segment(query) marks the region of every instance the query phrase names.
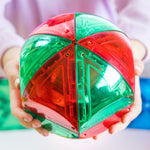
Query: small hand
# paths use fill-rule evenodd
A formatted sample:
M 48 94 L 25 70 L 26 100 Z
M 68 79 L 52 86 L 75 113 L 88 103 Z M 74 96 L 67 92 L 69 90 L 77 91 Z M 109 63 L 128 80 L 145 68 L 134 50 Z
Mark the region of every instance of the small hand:
M 103 134 L 108 133 L 113 134 L 118 132 L 126 128 L 131 122 L 133 120 L 140 114 L 142 106 L 141 95 L 140 87 L 139 82 L 139 77 L 142 72 L 143 72 L 143 67 L 144 69 L 143 63 L 141 61 L 137 61 L 136 59 L 135 64 L 135 96 L 134 103 L 131 108 L 129 112 L 122 116 L 121 121 L 117 123 L 112 125 L 108 130 L 108 131 L 105 132 L 99 135 L 105 135 Z M 96 140 L 98 137 L 99 136 L 95 136 L 92 138 Z
M 139 79 L 139 75 L 142 73 L 143 69 L 143 65 L 140 61 L 136 61 L 138 62 L 135 62 L 135 94 L 134 103 L 132 107 L 131 108 L 130 112 L 125 114 L 125 115 L 122 116 L 121 120 L 122 121 L 113 125 L 109 128 L 109 133 L 112 134 L 120 131 L 126 128 L 131 122 L 133 120 L 140 114 L 142 107 L 141 93 L 140 88 Z M 139 69 L 137 70 L 136 68 L 138 67 Z
M 139 81 L 139 77 L 142 73 L 144 69 L 144 65 L 142 61 L 141 60 L 145 57 L 146 53 L 146 50 L 144 45 L 138 41 L 135 40 L 131 40 L 132 50 L 134 59 L 135 75 L 135 96 L 134 103 L 130 111 L 131 112 L 129 112 L 122 116 L 121 121 L 117 123 L 112 125 L 109 129 L 104 132 L 105 133 L 100 134 L 100 136 L 105 135 L 103 134 L 108 133 L 113 134 L 118 132 L 126 128 L 131 122 L 133 120 L 139 115 L 142 109 L 142 106 L 141 93 Z M 97 136 L 93 136 L 93 139 L 98 139 L 98 134 Z
M 24 111 L 22 107 L 21 97 L 20 93 L 19 80 L 19 56 L 18 51 L 20 51 L 21 50 L 17 48 L 13 48 L 13 50 L 8 50 L 6 54 L 4 55 L 5 57 L 3 65 L 4 66 L 4 70 L 7 76 L 9 81 L 10 91 L 10 106 L 12 114 L 16 117 L 23 126 L 27 128 L 33 128 L 44 136 L 48 136 L 49 133 L 50 132 L 45 129 L 41 127 L 41 122 L 39 120 L 35 119 L 29 114 Z M 16 54 L 14 58 L 13 55 L 15 54 L 16 51 Z M 12 55 L 10 54 L 13 53 Z M 17 56 L 18 54 L 18 58 Z

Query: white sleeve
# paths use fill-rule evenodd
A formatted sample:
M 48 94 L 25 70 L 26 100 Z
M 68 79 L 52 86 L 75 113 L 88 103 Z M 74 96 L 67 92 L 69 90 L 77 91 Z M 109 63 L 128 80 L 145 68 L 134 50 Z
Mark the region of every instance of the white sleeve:
M 150 0 L 115 0 L 117 12 L 118 12 L 118 26 L 127 34 L 130 39 L 133 39 L 138 40 L 146 46 L 147 50 L 147 55 L 144 61 L 149 61 L 150 59 L 150 12 Z
M 5 77 L 5 75 L 2 68 L 1 63 L 1 59 L 3 54 L 8 48 L 15 47 L 21 47 L 23 45 L 24 41 L 24 39 L 18 35 L 17 34 L 15 29 L 11 23 L 12 22 L 10 22 L 6 19 L 4 14 L 6 6 L 7 3 L 11 1 L 9 0 L 2 0 L 4 1 L 0 1 L 0 77 Z

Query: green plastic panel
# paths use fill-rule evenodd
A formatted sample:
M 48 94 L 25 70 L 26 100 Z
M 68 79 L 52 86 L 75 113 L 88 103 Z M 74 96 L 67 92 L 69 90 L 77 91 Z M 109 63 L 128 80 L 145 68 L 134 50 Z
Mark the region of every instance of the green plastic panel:
M 24 110 L 29 113 L 34 117 L 32 118 L 35 118 L 41 121 L 42 125 L 42 127 L 53 133 L 57 135 L 59 135 L 63 137 L 70 138 L 79 138 L 79 134 L 72 132 L 72 131 L 65 128 L 53 122 L 42 117 L 31 112 L 32 111 Z
M 101 18 L 101 17 L 90 14 L 82 13 L 76 13 L 75 16 L 75 29 L 76 41 L 77 41 L 93 34 L 105 31 L 117 31 L 121 32 L 121 30 L 116 26 L 109 21 L 108 21 L 105 19 Z
M 42 65 L 48 61 L 54 55 L 65 47 L 72 43 L 73 42 L 69 40 L 58 36 L 44 34 L 38 34 L 40 35 L 35 35 L 28 38 L 28 39 L 25 43 L 21 51 L 20 60 L 20 66 L 21 70 L 20 71 L 21 97 L 22 97 L 24 91 L 27 85 L 33 76 L 39 69 Z
M 0 79 L 0 130 L 8 130 L 21 129 L 25 129 L 14 116 L 12 116 L 10 108 L 9 92 L 9 84 L 7 79 Z
M 125 108 L 133 103 L 133 93 L 131 89 L 128 84 L 118 71 L 115 69 L 107 62 L 92 52 L 85 48 L 79 45 L 76 45 L 76 63 L 77 89 L 78 107 L 79 129 L 79 133 L 81 133 L 87 130 L 100 122 L 113 115 L 117 112 Z

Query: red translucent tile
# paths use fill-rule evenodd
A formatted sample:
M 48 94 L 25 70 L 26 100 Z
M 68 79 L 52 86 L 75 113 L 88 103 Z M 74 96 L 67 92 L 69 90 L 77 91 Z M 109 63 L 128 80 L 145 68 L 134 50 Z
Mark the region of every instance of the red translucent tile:
M 49 20 L 45 23 L 44 23 L 38 27 L 32 32 L 30 36 L 32 35 L 39 34 L 48 34 L 60 36 L 74 41 L 75 39 L 75 25 L 74 14 L 63 14 L 65 15 L 58 16 L 53 18 Z
M 134 93 L 134 74 L 133 61 L 131 47 L 129 41 L 125 35 L 123 33 L 114 31 L 105 31 L 107 32 L 103 32 L 92 35 L 78 41 L 78 44 L 90 50 L 95 53 L 101 57 L 114 67 L 114 68 L 118 70 L 126 80 L 131 87 Z
M 112 125 L 116 123 L 121 121 L 121 117 L 127 113 L 131 111 L 130 110 L 132 106 L 131 104 L 130 106 L 129 106 L 124 109 L 120 111 L 114 115 L 108 118 L 103 121 L 104 126 L 108 128 Z
M 76 127 L 77 126 L 75 126 L 66 118 L 65 117 L 54 110 L 46 106 L 34 101 L 29 98 L 28 99 L 27 101 L 24 101 L 23 105 L 24 109 L 25 109 L 32 112 L 33 113 L 41 117 L 51 121 L 58 124 L 59 125 L 64 127 L 76 133 L 78 133 L 78 131 Z M 28 97 L 27 95 L 26 99 Z

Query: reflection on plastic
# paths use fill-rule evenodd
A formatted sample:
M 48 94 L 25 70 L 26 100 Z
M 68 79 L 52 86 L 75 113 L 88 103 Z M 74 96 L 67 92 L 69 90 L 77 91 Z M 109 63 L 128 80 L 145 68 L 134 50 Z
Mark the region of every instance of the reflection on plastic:
M 88 14 L 68 14 L 51 19 L 32 32 L 22 49 L 20 61 L 20 71 L 21 95 L 24 109 L 42 122 L 43 127 L 52 132 L 61 136 L 72 138 L 87 138 L 98 134 L 104 131 L 116 122 L 120 121 L 120 117 L 129 111 L 134 99 L 134 72 L 132 55 L 129 43 L 127 38 L 116 26 L 100 17 Z

